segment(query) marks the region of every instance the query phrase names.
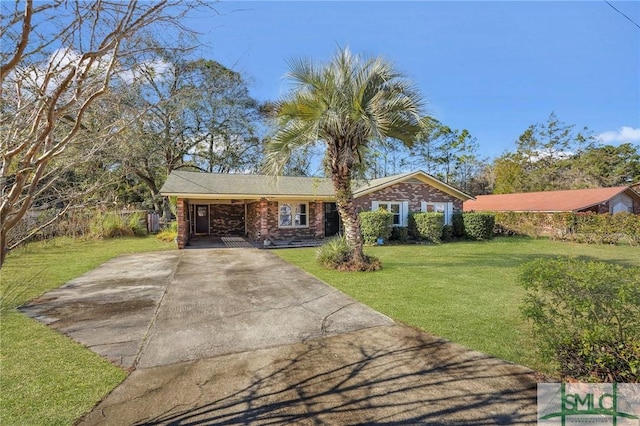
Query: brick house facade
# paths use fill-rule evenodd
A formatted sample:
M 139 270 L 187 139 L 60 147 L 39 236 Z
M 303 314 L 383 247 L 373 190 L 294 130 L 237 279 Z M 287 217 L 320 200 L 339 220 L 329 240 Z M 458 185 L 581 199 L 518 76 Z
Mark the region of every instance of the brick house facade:
M 219 175 L 207 173 L 178 171 L 171 174 L 160 191 L 163 195 L 177 197 L 178 247 L 183 249 L 195 235 L 218 236 L 242 236 L 261 243 L 266 239 L 275 240 L 320 239 L 337 233 L 340 227 L 331 183 L 328 179 L 281 177 L 276 179 L 255 175 Z M 473 198 L 421 171 L 417 171 L 354 184 L 354 202 L 358 211 L 369 211 L 384 207 L 395 213 L 395 226 L 407 226 L 409 212 L 428 211 L 442 211 L 447 218 L 454 212 L 462 210 L 463 201 Z
M 373 202 L 378 201 L 392 201 L 399 200 L 408 202 L 408 208 L 409 212 L 417 212 L 422 211 L 422 203 L 426 202 L 437 203 L 452 203 L 454 212 L 461 211 L 463 206 L 463 200 L 434 187 L 414 179 L 414 180 L 391 185 L 380 190 L 362 195 L 354 200 L 356 207 L 359 211 L 371 211 Z

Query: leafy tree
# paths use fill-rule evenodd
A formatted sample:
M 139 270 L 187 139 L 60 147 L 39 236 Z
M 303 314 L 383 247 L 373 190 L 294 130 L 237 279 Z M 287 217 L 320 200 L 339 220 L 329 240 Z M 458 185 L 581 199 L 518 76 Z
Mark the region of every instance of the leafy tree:
M 420 130 L 420 117 L 421 99 L 414 87 L 389 63 L 379 58 L 364 58 L 352 55 L 348 49 L 343 49 L 327 64 L 316 64 L 307 60 L 296 60 L 291 62 L 289 76 L 294 85 L 292 91 L 277 104 L 277 128 L 267 148 L 267 163 L 271 171 L 277 174 L 281 171 L 293 152 L 320 141 L 325 145 L 325 166 L 333 183 L 338 210 L 344 226 L 346 240 L 353 249 L 350 261 L 354 269 L 368 269 L 368 260 L 364 254 L 358 213 L 354 205 L 351 183 L 353 170 L 363 168 L 365 151 L 371 141 L 391 138 L 411 145 Z
M 157 24 L 163 24 L 163 28 L 178 27 L 179 18 L 192 6 L 182 6 L 179 1 L 138 2 L 134 1 L 36 2 L 26 0 L 13 2 L 0 2 L 1 13 L 0 38 L 0 85 L 2 92 L 0 107 L 0 132 L 2 163 L 0 170 L 0 267 L 5 259 L 7 248 L 15 244 L 16 240 L 9 241 L 11 230 L 23 219 L 34 203 L 40 196 L 51 191 L 66 172 L 74 169 L 78 162 L 66 156 L 73 146 L 83 150 L 85 160 L 111 139 L 117 127 L 106 125 L 99 133 L 91 135 L 84 122 L 96 102 L 108 92 L 115 77 L 125 75 L 131 68 L 145 61 L 148 47 L 140 35 Z
M 182 51 L 162 52 L 155 61 L 140 69 L 136 84 L 123 87 L 121 99 L 129 99 L 126 103 L 120 102 L 121 114 L 135 118 L 121 139 L 122 165 L 124 173 L 133 175 L 146 186 L 150 199 L 156 210 L 162 211 L 166 218 L 171 214 L 168 201 L 158 193 L 162 183 L 171 171 L 186 168 L 222 173 L 238 171 L 256 170 L 260 163 L 262 150 L 260 141 L 256 134 L 257 122 L 259 118 L 257 102 L 249 96 L 246 84 L 239 74 L 212 60 L 188 60 Z
M 197 167 L 208 172 L 227 173 L 237 171 L 256 171 L 262 161 L 262 143 L 257 134 L 257 124 L 261 117 L 258 102 L 250 97 L 247 84 L 240 74 L 214 61 L 201 59 L 187 64 L 190 74 L 192 87 L 200 97 L 196 97 L 193 107 L 198 142 L 193 153 L 193 158 Z
M 506 153 L 494 161 L 494 172 L 495 178 L 494 193 L 523 192 L 568 189 L 572 186 L 570 177 L 571 165 L 574 158 L 595 145 L 595 139 L 585 127 L 579 132 L 574 132 L 574 125 L 569 125 L 559 120 L 552 112 L 545 124 L 538 123 L 529 126 L 520 136 L 516 142 L 516 151 L 512 153 Z
M 573 185 L 577 187 L 608 187 L 630 185 L 640 181 L 640 147 L 629 143 L 625 143 L 618 146 L 607 145 L 592 147 L 574 158 L 571 167 Z
M 493 193 L 498 194 L 503 194 L 525 192 L 524 188 L 527 188 L 527 174 L 522 163 L 521 157 L 512 153 L 506 153 L 495 160 L 492 167 L 494 178 L 494 184 Z

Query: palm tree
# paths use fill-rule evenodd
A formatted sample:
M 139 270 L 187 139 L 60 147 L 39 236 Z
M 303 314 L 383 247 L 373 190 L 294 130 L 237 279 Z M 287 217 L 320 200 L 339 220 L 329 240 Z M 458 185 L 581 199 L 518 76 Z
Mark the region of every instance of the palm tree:
M 378 58 L 364 58 L 352 55 L 348 48 L 340 50 L 328 64 L 315 64 L 307 60 L 299 59 L 290 62 L 289 78 L 293 84 L 292 91 L 276 104 L 275 114 L 277 129 L 267 146 L 267 166 L 272 173 L 279 174 L 293 153 L 318 142 L 326 144 L 325 167 L 332 180 L 338 210 L 343 224 L 345 237 L 352 250 L 352 263 L 357 270 L 366 265 L 358 213 L 353 205 L 352 172 L 362 167 L 364 153 L 370 141 L 392 138 L 410 146 L 421 129 L 420 120 L 421 99 L 416 89 L 390 63 Z

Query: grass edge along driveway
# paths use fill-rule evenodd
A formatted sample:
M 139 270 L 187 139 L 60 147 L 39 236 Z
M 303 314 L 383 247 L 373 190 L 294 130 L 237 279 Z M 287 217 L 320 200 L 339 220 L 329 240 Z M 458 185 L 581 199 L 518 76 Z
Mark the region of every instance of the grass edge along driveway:
M 90 409 L 127 377 L 127 373 L 78 343 L 46 326 L 19 313 L 15 308 L 40 295 L 63 284 L 112 258 L 125 253 L 174 249 L 176 244 L 162 242 L 151 236 L 143 238 L 129 238 L 94 241 L 61 238 L 34 244 L 10 252 L 0 274 L 0 425 L 69 425 Z
M 616 263 L 626 266 L 640 266 L 640 248 L 627 246 L 585 245 L 539 239 L 504 237 L 487 242 L 457 242 L 438 245 L 406 245 L 370 247 L 365 252 L 381 258 L 383 270 L 372 273 L 342 273 L 321 268 L 315 261 L 315 249 L 292 249 L 275 251 L 278 255 L 361 302 L 398 321 L 471 348 L 549 374 L 555 373 L 540 360 L 536 345 L 529 333 L 529 325 L 521 318 L 520 305 L 525 292 L 517 281 L 520 265 L 539 257 L 555 257 L 564 255 Z

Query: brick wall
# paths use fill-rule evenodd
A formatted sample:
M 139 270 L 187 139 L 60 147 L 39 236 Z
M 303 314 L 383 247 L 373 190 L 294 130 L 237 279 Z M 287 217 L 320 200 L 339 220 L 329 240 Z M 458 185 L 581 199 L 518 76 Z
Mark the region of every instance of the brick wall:
M 186 200 L 178 198 L 177 203 L 177 215 L 178 229 L 177 244 L 179 249 L 184 249 L 186 244 L 189 240 L 189 232 L 188 209 L 188 204 Z
M 247 226 L 247 237 L 256 241 L 261 241 L 260 228 L 259 212 L 260 202 L 253 202 L 248 204 L 247 205 L 247 214 L 246 218 Z
M 278 201 L 268 201 L 264 199 L 259 202 L 255 202 L 247 205 L 247 236 L 256 241 L 264 241 L 265 238 L 276 239 L 320 238 L 324 238 L 324 202 L 309 202 L 308 207 L 307 218 L 309 226 L 302 228 L 278 228 Z
M 431 202 L 452 202 L 454 211 L 462 211 L 462 201 L 432 186 L 422 183 L 402 182 L 382 189 L 378 191 L 358 197 L 354 201 L 358 211 L 370 211 L 372 201 L 409 201 L 409 209 L 412 213 L 420 211 L 422 201 Z
M 209 209 L 210 213 L 210 234 L 216 236 L 242 236 L 245 234 L 244 215 L 244 204 L 211 204 Z

